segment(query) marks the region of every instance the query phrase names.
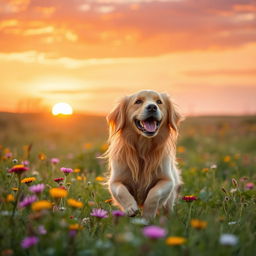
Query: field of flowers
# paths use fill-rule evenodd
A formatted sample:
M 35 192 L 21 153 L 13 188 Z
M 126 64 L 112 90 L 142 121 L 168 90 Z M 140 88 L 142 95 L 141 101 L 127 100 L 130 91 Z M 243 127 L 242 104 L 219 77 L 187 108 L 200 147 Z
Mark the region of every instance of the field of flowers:
M 217 256 L 240 255 L 256 255 L 256 191 L 255 187 L 256 171 L 256 117 L 208 117 L 188 118 L 182 125 L 177 150 L 177 155 L 184 182 L 183 186 L 173 213 L 169 217 L 160 212 L 155 220 L 150 222 L 138 216 L 129 218 L 111 204 L 111 200 L 105 184 L 107 175 L 106 164 L 103 160 L 98 158 L 106 149 L 107 129 L 104 118 L 74 118 L 70 120 L 51 120 L 47 117 L 43 118 L 27 116 L 0 116 L 0 182 L 0 255 L 74 255 L 83 256 L 104 255 L 108 256 L 117 255 L 155 255 L 159 256 L 170 255 L 198 255 Z

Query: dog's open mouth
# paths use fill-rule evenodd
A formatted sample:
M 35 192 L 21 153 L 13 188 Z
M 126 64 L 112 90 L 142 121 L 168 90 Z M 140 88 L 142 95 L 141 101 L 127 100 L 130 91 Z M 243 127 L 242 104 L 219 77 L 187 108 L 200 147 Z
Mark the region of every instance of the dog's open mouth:
M 135 124 L 137 128 L 148 136 L 153 136 L 157 131 L 160 125 L 161 121 L 160 121 L 153 117 L 150 117 L 144 120 L 141 120 L 135 119 Z

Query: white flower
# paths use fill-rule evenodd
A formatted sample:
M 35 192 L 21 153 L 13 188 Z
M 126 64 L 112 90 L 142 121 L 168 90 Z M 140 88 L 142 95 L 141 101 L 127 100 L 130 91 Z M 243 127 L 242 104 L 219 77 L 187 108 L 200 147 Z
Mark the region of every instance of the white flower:
M 140 225 L 148 225 L 148 221 L 146 219 L 142 218 L 132 218 L 130 222 L 133 224 Z
M 223 234 L 221 235 L 219 240 L 220 244 L 225 245 L 235 246 L 238 242 L 238 237 L 232 234 Z
M 234 225 L 238 223 L 236 221 L 232 221 L 227 223 L 229 224 L 227 225 Z

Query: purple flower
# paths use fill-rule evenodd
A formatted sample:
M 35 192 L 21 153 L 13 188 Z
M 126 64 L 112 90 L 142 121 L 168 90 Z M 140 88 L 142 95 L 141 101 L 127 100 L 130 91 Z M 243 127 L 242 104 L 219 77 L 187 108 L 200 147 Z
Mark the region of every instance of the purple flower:
M 149 237 L 147 238 L 155 239 L 164 237 L 166 234 L 166 230 L 158 226 L 155 226 L 151 225 L 153 226 L 148 226 L 144 228 L 143 227 L 143 232 L 144 236 Z
M 31 192 L 36 193 L 40 193 L 44 190 L 45 186 L 44 184 L 35 184 L 37 185 L 30 186 L 29 189 Z
M 91 213 L 90 215 L 98 218 L 107 218 L 108 216 L 108 212 L 103 209 L 98 209 L 94 208 Z
M 25 160 L 20 163 L 23 164 L 25 166 L 29 166 L 29 163 L 31 163 L 27 160 Z
M 70 238 L 71 237 L 75 237 L 77 233 L 77 230 L 70 230 L 69 233 Z
M 30 236 L 25 238 L 24 238 L 21 243 L 21 247 L 25 249 L 29 248 L 34 245 L 38 243 L 39 239 L 38 237 L 34 236 Z
M 73 169 L 64 167 L 60 168 L 60 169 L 65 175 L 69 175 L 68 174 L 73 172 Z
M 19 204 L 19 207 L 23 208 L 30 205 L 31 204 L 37 200 L 37 197 L 34 195 L 30 196 L 28 196 L 23 199 Z
M 48 233 L 47 232 L 44 226 L 43 225 L 39 225 L 41 226 L 38 226 L 38 232 L 40 235 L 44 235 Z
M 120 217 L 125 216 L 125 213 L 122 211 L 118 210 L 114 210 L 113 212 L 112 210 L 112 215 L 116 217 Z
M 57 164 L 61 161 L 57 158 L 52 158 L 51 161 L 52 164 Z

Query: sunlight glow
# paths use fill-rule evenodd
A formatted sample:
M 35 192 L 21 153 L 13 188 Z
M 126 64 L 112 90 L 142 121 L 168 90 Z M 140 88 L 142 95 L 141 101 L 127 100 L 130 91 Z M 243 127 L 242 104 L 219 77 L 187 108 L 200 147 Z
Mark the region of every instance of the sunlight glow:
M 73 110 L 71 106 L 70 105 L 66 103 L 60 102 L 61 103 L 57 103 L 53 106 L 52 110 L 52 114 L 56 116 L 57 115 L 71 115 L 73 114 Z

